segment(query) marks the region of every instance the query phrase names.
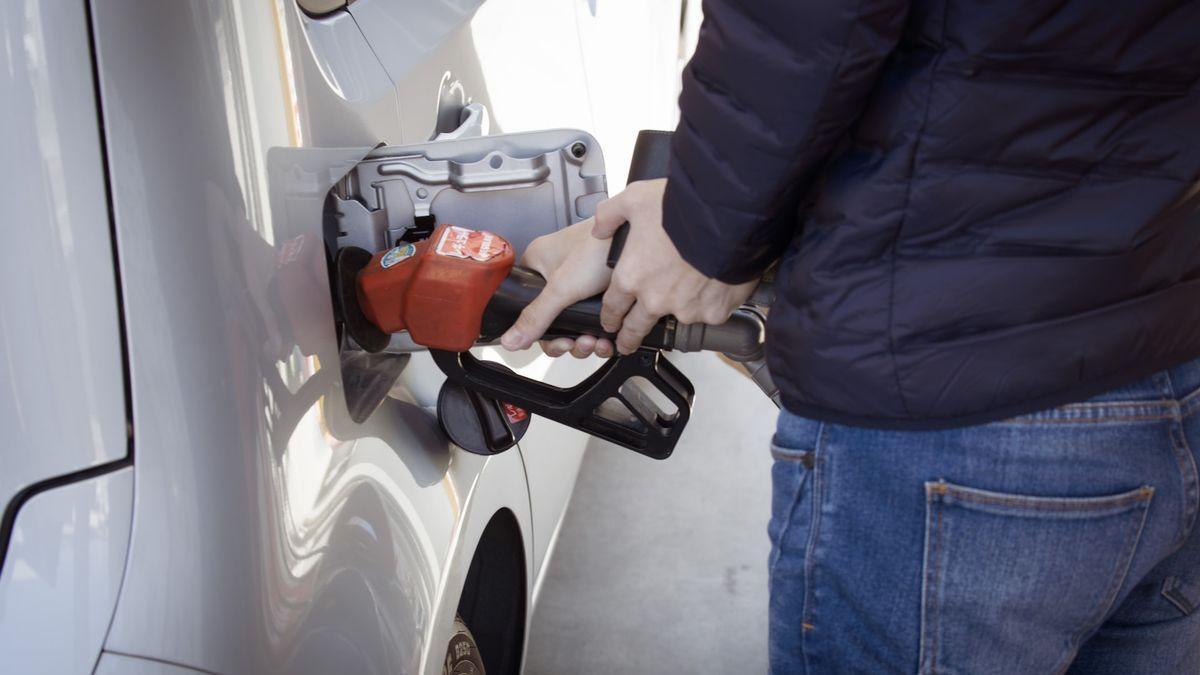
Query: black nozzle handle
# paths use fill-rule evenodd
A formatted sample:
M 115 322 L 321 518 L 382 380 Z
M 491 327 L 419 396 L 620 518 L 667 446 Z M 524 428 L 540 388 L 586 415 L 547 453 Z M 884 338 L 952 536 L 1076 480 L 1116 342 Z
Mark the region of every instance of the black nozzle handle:
M 656 349 L 639 349 L 635 353 L 612 358 L 578 384 L 562 388 L 525 377 L 498 363 L 476 359 L 468 352 L 460 353 L 430 350 L 434 361 L 451 382 L 486 397 L 518 406 L 530 413 L 544 417 L 656 459 L 664 459 L 671 454 L 689 420 L 695 391 L 690 381 Z M 659 396 L 650 395 L 649 391 L 657 391 Z
M 667 177 L 669 172 L 670 149 L 672 132 L 657 130 L 643 130 L 638 133 L 631 159 L 627 183 Z M 623 250 L 630 228 L 629 223 L 624 223 L 613 234 L 607 259 L 607 266 L 614 268 Z
M 546 282 L 539 274 L 526 268 L 515 266 L 493 295 L 484 312 L 481 324 L 481 342 L 488 342 L 498 338 L 514 323 L 520 314 L 543 290 Z M 613 339 L 616 335 L 605 330 L 599 321 L 603 297 L 597 296 L 572 304 L 563 310 L 548 329 L 543 339 L 589 335 Z M 643 341 L 643 346 L 659 349 L 671 349 L 674 319 L 669 316 L 660 320 Z
M 672 316 L 662 317 L 643 341 L 642 347 L 664 350 L 723 352 L 738 362 L 762 358 L 765 331 L 763 315 L 752 307 L 742 307 L 735 311 L 726 322 L 719 325 L 681 324 Z M 491 342 L 504 333 L 516 320 L 520 314 L 543 290 L 546 282 L 538 273 L 516 265 L 499 286 L 485 309 L 481 323 L 481 342 Z M 552 323 L 543 339 L 589 335 L 613 339 L 616 335 L 605 330 L 600 323 L 602 296 L 596 296 L 568 306 Z
M 606 261 L 609 268 L 614 269 L 623 251 L 630 229 L 630 224 L 627 222 L 619 226 L 612 236 L 609 250 Z

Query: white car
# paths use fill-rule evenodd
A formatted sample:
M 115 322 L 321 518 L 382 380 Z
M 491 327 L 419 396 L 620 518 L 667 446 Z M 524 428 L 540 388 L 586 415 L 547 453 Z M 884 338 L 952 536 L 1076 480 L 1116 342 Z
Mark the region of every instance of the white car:
M 609 190 L 620 185 L 637 129 L 674 126 L 680 0 L 347 0 L 0 2 L 0 128 L 6 244 L 0 251 L 0 498 L 0 670 L 17 673 L 358 673 L 519 672 L 538 586 L 589 437 L 538 419 L 516 449 L 487 457 L 465 452 L 446 439 L 434 412 L 443 377 L 425 352 L 397 347 L 355 372 L 386 373 L 369 386 L 348 376 L 347 360 L 366 359 L 340 333 L 331 298 L 328 261 L 339 236 L 337 204 L 369 202 L 370 189 L 345 178 L 377 145 L 426 147 L 432 137 L 459 138 L 563 128 L 590 131 L 524 135 L 524 139 L 598 138 L 588 157 L 593 175 L 609 160 Z M 571 380 L 594 365 L 483 349 L 531 378 Z M 528 237 L 585 217 L 605 188 L 601 172 L 575 206 L 550 219 L 530 210 Z M 520 221 L 534 187 L 498 192 L 491 206 Z

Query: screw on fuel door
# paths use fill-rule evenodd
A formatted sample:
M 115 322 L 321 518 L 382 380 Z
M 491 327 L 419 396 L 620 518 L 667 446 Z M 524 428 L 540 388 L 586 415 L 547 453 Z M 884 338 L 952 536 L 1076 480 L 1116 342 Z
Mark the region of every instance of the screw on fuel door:
M 512 447 L 525 435 L 530 423 L 530 414 L 523 408 L 469 390 L 457 383 L 447 380 L 440 389 L 437 405 L 438 422 L 449 438 L 460 447 L 475 454 L 490 455 L 502 452 Z

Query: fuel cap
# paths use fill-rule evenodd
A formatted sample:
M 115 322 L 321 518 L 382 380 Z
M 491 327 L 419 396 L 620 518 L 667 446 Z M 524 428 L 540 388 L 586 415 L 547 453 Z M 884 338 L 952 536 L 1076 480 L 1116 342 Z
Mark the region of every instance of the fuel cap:
M 455 444 L 472 453 L 484 455 L 498 454 L 517 444 L 529 427 L 531 415 L 523 408 L 474 392 L 447 380 L 440 389 L 437 405 L 437 417 L 442 429 Z

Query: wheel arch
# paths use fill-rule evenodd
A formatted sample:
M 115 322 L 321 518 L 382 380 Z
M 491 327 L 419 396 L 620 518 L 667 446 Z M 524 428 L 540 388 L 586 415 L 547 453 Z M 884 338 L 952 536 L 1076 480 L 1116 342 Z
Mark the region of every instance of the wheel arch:
M 473 554 L 460 596 L 457 611 L 474 635 L 488 673 L 495 675 L 515 675 L 520 672 L 528 614 L 528 591 L 527 566 L 524 537 L 516 515 L 505 506 L 494 513 L 486 526 Z

